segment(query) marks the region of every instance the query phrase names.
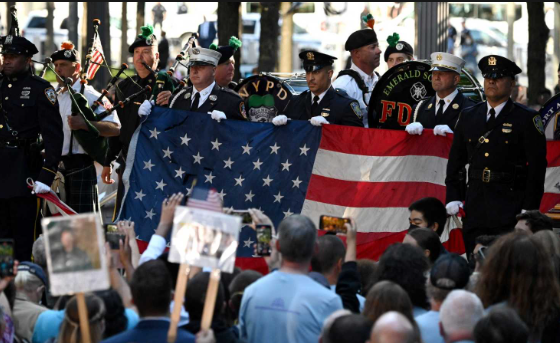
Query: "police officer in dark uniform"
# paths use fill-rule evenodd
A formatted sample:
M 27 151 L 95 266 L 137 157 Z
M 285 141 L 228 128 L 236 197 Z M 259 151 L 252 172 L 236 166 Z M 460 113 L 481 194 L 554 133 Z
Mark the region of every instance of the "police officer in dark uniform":
M 516 222 L 516 215 L 527 210 L 538 210 L 544 191 L 544 183 L 547 163 L 546 156 L 546 142 L 541 117 L 536 111 L 514 102 L 510 98 L 511 90 L 515 85 L 515 76 L 522 71 L 515 63 L 501 56 L 491 55 L 480 59 L 478 66 L 485 78 L 484 87 L 488 102 L 483 102 L 463 110 L 455 130 L 454 138 L 448 161 L 446 182 L 447 190 L 447 210 L 449 215 L 456 215 L 465 199 L 465 219 L 463 233 L 467 254 L 473 251 L 475 238 L 481 235 L 493 235 L 505 233 L 514 229 Z M 469 164 L 467 186 L 463 169 Z
M 232 36 L 229 41 L 229 44 L 225 46 L 220 46 L 218 47 L 213 44 L 208 47 L 221 53 L 221 56 L 216 67 L 215 78 L 216 81 L 219 86 L 227 89 L 234 90 L 237 85 L 233 80 L 235 69 L 235 62 L 234 54 L 242 45 L 241 41 L 237 37 Z
M 311 124 L 318 126 L 325 124 L 333 124 L 363 127 L 362 114 L 359 103 L 355 99 L 351 98 L 342 90 L 334 89 L 331 84 L 331 79 L 333 75 L 333 65 L 335 57 L 315 51 L 308 50 L 300 52 L 299 56 L 303 62 L 303 67 L 306 72 L 306 78 L 309 89 L 292 98 L 286 110 L 286 116 L 281 115 L 274 118 L 272 122 L 276 125 L 282 125 L 286 122 L 285 117 L 295 120 L 310 120 Z
M 30 260 L 33 242 L 40 232 L 40 202 L 28 187 L 28 178 L 34 180 L 34 193 L 45 193 L 50 191 L 50 186 L 55 178 L 62 150 L 63 139 L 62 124 L 56 94 L 50 83 L 32 74 L 30 70 L 31 57 L 39 51 L 32 43 L 23 37 L 9 35 L 3 38 L 2 54 L 4 59 L 4 76 L 0 88 L 0 159 L 5 164 L 0 170 L 0 238 L 11 238 L 15 240 L 15 258 L 21 261 Z M 40 152 L 44 149 L 44 158 Z
M 456 89 L 460 81 L 460 73 L 465 64 L 464 60 L 451 54 L 440 52 L 431 53 L 432 88 L 436 91 L 436 95 L 420 101 L 414 108 L 412 122 L 404 129 L 410 134 L 421 134 L 424 128 L 430 129 L 434 129 L 434 134 L 444 136 L 448 133 L 452 133 L 462 110 L 474 105 L 475 102 L 464 96 Z
M 198 48 L 191 48 L 188 50 L 189 58 L 189 67 L 190 71 L 189 76 L 193 86 L 180 89 L 174 93 L 170 104 L 170 108 L 211 114 L 212 118 L 218 121 L 224 119 L 247 120 L 244 102 L 242 98 L 237 94 L 218 85 L 215 79 L 215 70 L 221 55 L 218 51 L 210 49 Z

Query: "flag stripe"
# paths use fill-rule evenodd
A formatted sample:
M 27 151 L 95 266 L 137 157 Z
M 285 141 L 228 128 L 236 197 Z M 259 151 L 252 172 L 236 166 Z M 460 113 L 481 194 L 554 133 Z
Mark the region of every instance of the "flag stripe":
M 547 155 L 548 167 L 560 167 L 560 141 L 548 141 L 547 144 Z
M 435 156 L 447 159 L 451 145 L 453 136 L 449 134 L 445 137 L 433 135 L 433 130 L 426 129 L 421 136 L 411 135 L 404 131 L 386 130 L 364 130 L 361 128 L 333 125 L 325 125 L 322 130 L 322 137 L 320 148 L 321 149 L 358 155 L 375 156 Z
M 553 193 L 560 194 L 560 167 L 549 167 L 546 172 L 545 183 L 544 187 L 545 193 Z

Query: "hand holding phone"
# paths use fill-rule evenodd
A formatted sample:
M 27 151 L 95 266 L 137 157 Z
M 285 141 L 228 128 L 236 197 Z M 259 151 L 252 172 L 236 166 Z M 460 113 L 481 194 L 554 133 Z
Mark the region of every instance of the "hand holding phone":
M 14 239 L 0 239 L 0 278 L 11 277 L 9 276 L 14 276 Z
M 272 227 L 269 225 L 256 225 L 257 247 L 257 255 L 262 256 L 270 256 L 272 251 L 271 243 L 272 239 Z
M 320 215 L 320 230 L 324 230 L 328 232 L 341 233 L 347 234 L 347 227 L 344 225 L 348 223 L 351 224 L 351 220 L 348 218 L 344 218 L 325 215 Z

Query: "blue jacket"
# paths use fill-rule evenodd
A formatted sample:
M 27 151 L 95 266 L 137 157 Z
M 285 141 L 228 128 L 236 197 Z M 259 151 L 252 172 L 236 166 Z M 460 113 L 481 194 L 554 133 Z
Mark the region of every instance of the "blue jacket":
M 127 343 L 131 342 L 138 343 L 167 343 L 167 335 L 170 323 L 168 320 L 154 319 L 142 320 L 142 318 L 135 328 L 104 340 L 102 343 Z M 187 343 L 195 343 L 195 336 L 188 332 L 182 329 L 177 329 L 177 335 L 176 342 Z

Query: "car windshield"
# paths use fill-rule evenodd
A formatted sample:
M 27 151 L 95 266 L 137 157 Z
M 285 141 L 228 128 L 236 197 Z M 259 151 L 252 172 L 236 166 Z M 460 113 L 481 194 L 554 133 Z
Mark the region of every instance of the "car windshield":
M 33 17 L 30 21 L 28 27 L 29 28 L 46 28 L 46 18 L 44 17 Z
M 254 20 L 243 20 L 243 29 L 242 33 L 245 34 L 253 34 L 255 33 L 256 21 Z

